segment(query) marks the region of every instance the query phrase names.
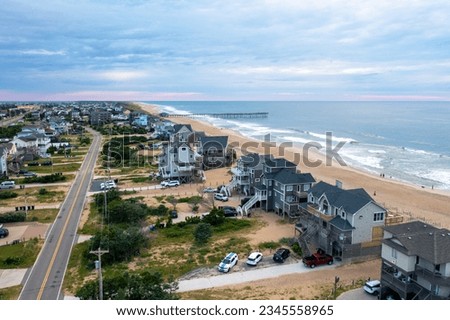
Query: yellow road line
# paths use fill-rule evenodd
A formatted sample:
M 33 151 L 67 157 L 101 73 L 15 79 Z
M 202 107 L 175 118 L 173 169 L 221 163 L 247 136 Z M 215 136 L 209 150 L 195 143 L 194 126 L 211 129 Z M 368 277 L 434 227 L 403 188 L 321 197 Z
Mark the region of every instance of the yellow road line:
M 86 170 L 83 176 L 82 180 L 79 186 L 74 199 L 65 223 L 61 233 L 59 237 L 58 242 L 52 257 L 45 276 L 37 296 L 37 300 L 41 300 L 44 290 L 50 274 L 52 268 L 56 259 L 56 257 L 62 242 L 63 236 L 65 233 L 74 207 L 76 202 L 75 199 L 77 199 L 84 183 L 86 176 L 88 175 Z M 89 167 L 89 165 L 95 157 L 91 153 L 91 158 L 87 161 L 89 162 L 87 167 Z M 88 153 L 89 155 L 89 150 Z

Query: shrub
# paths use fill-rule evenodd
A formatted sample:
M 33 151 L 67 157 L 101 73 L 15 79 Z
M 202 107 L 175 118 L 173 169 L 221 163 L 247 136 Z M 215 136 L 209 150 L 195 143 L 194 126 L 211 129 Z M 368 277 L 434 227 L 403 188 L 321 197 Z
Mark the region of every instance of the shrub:
M 211 236 L 212 236 L 212 228 L 210 224 L 206 223 L 201 223 L 196 226 L 196 227 L 194 231 L 194 235 L 195 241 L 198 244 L 206 244 Z
M 22 211 L 18 211 L 16 212 L 10 212 L 3 214 L 0 215 L 0 223 L 7 223 L 20 222 L 24 222 L 26 219 L 26 213 Z
M 40 188 L 38 193 L 40 194 L 38 195 L 44 195 L 48 194 L 48 191 L 44 188 Z
M 0 192 L 0 199 L 8 199 L 15 198 L 19 195 L 17 193 L 10 191 L 4 191 Z
M 298 242 L 295 242 L 291 247 L 293 252 L 300 256 L 302 256 L 302 250 Z

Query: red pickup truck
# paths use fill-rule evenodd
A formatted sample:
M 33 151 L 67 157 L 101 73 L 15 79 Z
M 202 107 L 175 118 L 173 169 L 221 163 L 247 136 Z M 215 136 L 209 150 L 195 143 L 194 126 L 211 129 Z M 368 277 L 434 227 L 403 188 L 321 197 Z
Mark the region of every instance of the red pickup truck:
M 314 268 L 317 266 L 321 265 L 326 264 L 330 265 L 333 264 L 334 260 L 332 256 L 324 253 L 323 250 L 319 249 L 318 251 L 310 256 L 304 257 L 302 261 L 306 267 Z

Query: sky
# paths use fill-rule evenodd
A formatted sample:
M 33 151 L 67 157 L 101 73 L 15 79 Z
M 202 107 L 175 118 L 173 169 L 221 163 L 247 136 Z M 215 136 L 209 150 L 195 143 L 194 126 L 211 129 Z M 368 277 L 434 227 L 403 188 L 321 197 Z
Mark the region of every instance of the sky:
M 2 0 L 0 11 L 0 101 L 37 101 L 113 100 L 132 101 L 191 100 L 392 100 L 450 101 L 450 1 L 428 0 L 327 1 L 285 0 L 208 1 L 144 0 Z

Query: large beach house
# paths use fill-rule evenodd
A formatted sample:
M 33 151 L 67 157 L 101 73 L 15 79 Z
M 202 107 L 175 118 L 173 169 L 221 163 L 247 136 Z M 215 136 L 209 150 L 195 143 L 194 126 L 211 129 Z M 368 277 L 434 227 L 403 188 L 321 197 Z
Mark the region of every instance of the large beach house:
M 275 158 L 270 155 L 249 154 L 240 158 L 236 167 L 232 169 L 233 179 L 230 185 L 246 195 L 251 197 L 237 209 L 243 214 L 247 214 L 252 207 L 258 206 L 267 211 L 272 211 L 283 216 L 295 217 L 298 213 L 302 205 L 306 205 L 307 192 L 312 186 L 315 181 L 311 174 L 298 172 L 296 164 L 283 158 Z
M 224 136 L 207 136 L 202 132 L 195 132 L 190 124 L 175 124 L 170 134 L 169 141 L 162 145 L 162 151 L 159 157 L 159 173 L 163 179 L 176 179 L 182 182 L 188 182 L 196 180 L 203 181 L 204 177 L 203 171 L 210 168 L 218 168 L 230 165 L 232 159 L 232 155 L 228 148 L 228 137 Z
M 310 251 L 310 245 L 314 245 L 337 257 L 348 258 L 370 255 L 379 255 L 382 236 L 382 228 L 385 224 L 387 210 L 380 205 L 363 189 L 343 189 L 341 183 L 337 181 L 336 185 L 320 182 L 316 184 L 308 191 L 307 204 L 301 211 L 296 228 L 300 233 L 300 240 L 304 251 Z
M 384 227 L 384 235 L 382 243 L 381 292 L 382 300 L 388 296 L 394 296 L 394 298 L 423 300 L 430 299 L 435 300 L 450 299 L 450 230 L 437 228 L 429 224 L 418 221 Z

